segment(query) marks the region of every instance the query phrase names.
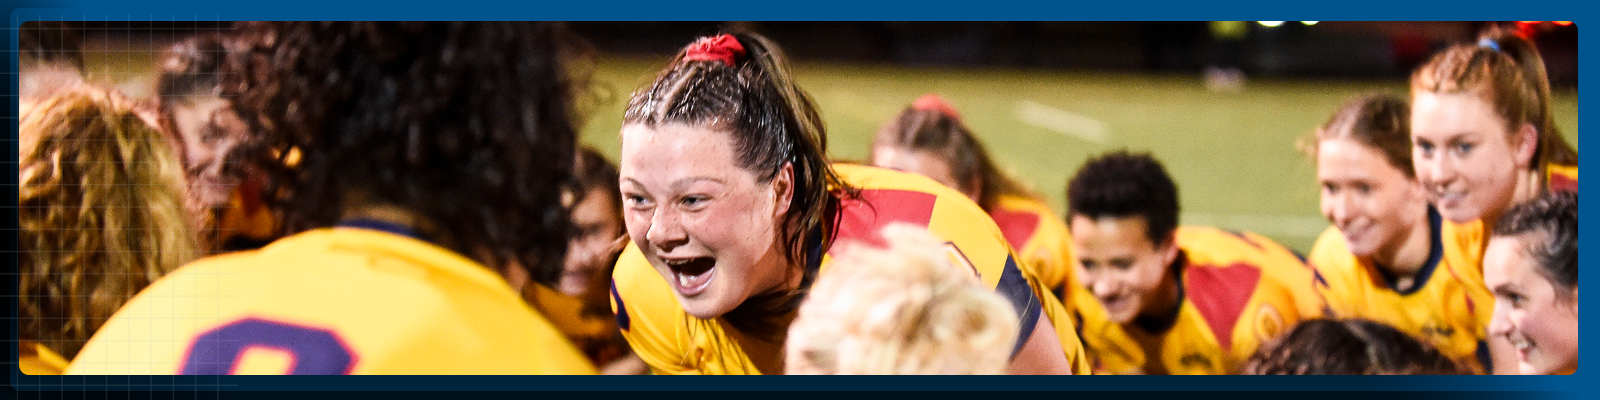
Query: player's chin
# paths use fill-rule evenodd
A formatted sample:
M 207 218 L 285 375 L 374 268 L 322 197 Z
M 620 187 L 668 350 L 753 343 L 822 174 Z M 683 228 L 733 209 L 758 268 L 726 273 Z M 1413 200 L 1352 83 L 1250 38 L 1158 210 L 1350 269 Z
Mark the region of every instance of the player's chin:
M 697 318 L 708 319 L 719 317 L 737 307 L 739 302 L 726 295 L 725 291 L 720 288 L 716 281 L 712 281 L 704 291 L 692 296 L 687 296 L 679 292 L 675 292 L 681 306 L 686 313 Z

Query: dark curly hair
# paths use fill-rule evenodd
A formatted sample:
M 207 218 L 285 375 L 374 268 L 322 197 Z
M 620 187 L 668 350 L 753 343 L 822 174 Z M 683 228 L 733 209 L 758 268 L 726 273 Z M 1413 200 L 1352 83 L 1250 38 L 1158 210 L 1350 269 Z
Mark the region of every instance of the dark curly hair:
M 1433 347 L 1388 325 L 1364 319 L 1314 319 L 1301 322 L 1293 329 L 1261 348 L 1245 362 L 1242 373 L 1248 375 L 1418 375 L 1467 374 L 1471 373 Z
M 335 225 L 349 206 L 390 205 L 404 208 L 423 219 L 418 229 L 430 240 L 493 268 L 514 264 L 527 268 L 534 280 L 549 285 L 558 280 L 568 240 L 574 233 L 561 193 L 577 189 L 573 173 L 576 136 L 573 100 L 586 85 L 586 72 L 572 67 L 590 54 L 588 46 L 558 23 L 516 22 L 254 22 L 237 25 L 239 53 L 225 66 L 223 92 L 257 137 L 246 148 L 272 161 L 259 166 L 270 178 L 267 200 L 280 211 L 288 233 Z
M 1538 267 L 1537 272 L 1558 288 L 1557 295 L 1568 299 L 1578 286 L 1578 198 L 1576 193 L 1566 192 L 1552 192 L 1544 195 L 1532 201 L 1515 206 L 1502 215 L 1492 230 L 1492 237 L 1503 237 L 1532 235 L 1533 239 L 1524 240 L 1526 254 L 1534 259 Z
M 1145 218 L 1147 226 L 1147 236 L 1152 244 L 1159 245 L 1167 243 L 1178 224 L 1180 210 L 1176 186 L 1160 162 L 1148 153 L 1133 154 L 1126 151 L 1116 151 L 1092 159 L 1085 163 L 1070 181 L 1067 190 L 1068 216 L 1080 215 L 1093 219 L 1106 217 L 1121 218 L 1137 216 Z

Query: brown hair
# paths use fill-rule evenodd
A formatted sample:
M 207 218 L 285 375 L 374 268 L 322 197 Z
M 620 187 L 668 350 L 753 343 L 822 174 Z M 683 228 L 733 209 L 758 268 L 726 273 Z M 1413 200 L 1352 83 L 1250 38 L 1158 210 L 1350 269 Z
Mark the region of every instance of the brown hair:
M 779 233 L 789 265 L 802 265 L 805 261 L 805 242 L 809 233 L 826 229 L 826 210 L 835 189 L 849 195 L 856 193 L 838 177 L 826 159 L 826 131 L 812 100 L 793 80 L 785 55 L 777 45 L 762 36 L 750 33 L 730 34 L 745 51 L 728 59 L 686 59 L 690 49 L 703 42 L 724 39 L 720 36 L 704 38 L 679 52 L 653 83 L 633 94 L 626 108 L 624 123 L 653 127 L 665 124 L 697 125 L 732 136 L 738 164 L 766 183 L 775 177 L 787 163 L 793 165 L 794 189 L 791 204 Z M 747 303 L 730 314 L 764 317 L 776 309 L 792 308 L 794 296 L 790 293 Z M 733 322 L 747 319 L 735 317 Z
M 1420 375 L 1465 374 L 1469 372 L 1434 348 L 1388 325 L 1364 319 L 1314 319 L 1301 322 L 1288 332 L 1261 348 L 1246 361 L 1242 374 L 1249 375 Z
M 1538 141 L 1533 159 L 1535 167 L 1541 172 L 1549 164 L 1578 165 L 1577 151 L 1561 137 L 1550 111 L 1550 88 L 1543 61 L 1533 43 L 1508 31 L 1492 30 L 1483 35 L 1476 44 L 1458 44 L 1436 55 L 1411 76 L 1411 89 L 1414 94 L 1424 92 L 1452 94 L 1469 93 L 1487 101 L 1499 116 L 1505 120 L 1509 131 L 1514 132 L 1523 124 L 1531 124 L 1538 132 Z
M 1512 237 L 1525 235 L 1523 242 L 1525 246 L 1520 250 L 1535 261 L 1536 271 L 1552 283 L 1558 298 L 1571 299 L 1578 288 L 1578 224 L 1578 194 L 1570 192 L 1552 192 L 1513 207 L 1501 216 L 1491 232 L 1492 237 Z
M 1300 144 L 1301 149 L 1314 159 L 1318 156 L 1318 146 L 1321 141 L 1342 138 L 1347 138 L 1379 151 L 1390 165 L 1400 170 L 1409 178 L 1416 179 L 1411 154 L 1410 123 L 1410 106 L 1406 100 L 1390 94 L 1370 94 L 1346 103 L 1310 136 L 1303 139 Z
M 897 116 L 878 130 L 874 140 L 874 146 L 893 146 L 909 150 L 928 152 L 939 156 L 950 165 L 952 176 L 960 187 L 954 188 L 960 191 L 978 193 L 978 202 L 983 209 L 990 210 L 997 206 L 999 197 L 1003 195 L 1021 196 L 1037 199 L 1037 195 L 999 169 L 989 156 L 984 146 L 951 109 L 911 105 L 902 110 Z M 979 182 L 977 187 L 965 187 L 975 181 Z
M 19 127 L 19 289 L 20 339 L 40 342 L 68 359 L 72 358 L 99 327 L 130 298 L 164 274 L 193 259 L 196 251 L 183 206 L 182 168 L 165 138 L 133 113 L 131 103 L 98 89 L 80 88 L 47 98 L 21 120 Z

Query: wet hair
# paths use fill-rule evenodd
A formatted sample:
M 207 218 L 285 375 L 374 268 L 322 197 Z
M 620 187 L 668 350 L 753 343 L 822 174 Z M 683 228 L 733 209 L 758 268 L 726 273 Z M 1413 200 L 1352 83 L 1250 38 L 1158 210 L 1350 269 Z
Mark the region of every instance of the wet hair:
M 730 135 L 733 139 L 738 165 L 755 174 L 761 182 L 771 182 L 787 163 L 793 165 L 794 194 L 780 234 L 790 264 L 804 263 L 806 233 L 825 227 L 824 214 L 831 190 L 846 188 L 826 159 L 826 130 L 813 101 L 794 81 L 782 49 L 766 38 L 752 33 L 731 34 L 745 50 L 743 57 L 736 57 L 731 66 L 719 60 L 698 60 L 684 59 L 690 48 L 682 49 L 649 86 L 633 93 L 624 113 L 624 123 L 654 127 L 671 124 L 700 127 Z
M 1539 274 L 1549 280 L 1554 286 L 1564 290 L 1556 290 L 1559 297 L 1568 298 L 1578 289 L 1578 212 L 1579 206 L 1577 194 L 1569 192 L 1555 192 L 1545 194 L 1531 201 L 1513 207 L 1500 217 L 1491 232 L 1492 237 L 1524 236 L 1525 254 L 1534 260 Z
M 1416 179 L 1411 154 L 1410 123 L 1410 105 L 1405 99 L 1389 94 L 1370 94 L 1346 103 L 1310 137 L 1302 142 L 1302 149 L 1316 159 L 1320 141 L 1343 138 L 1351 140 L 1378 151 L 1390 165 L 1404 173 L 1408 178 Z
M 181 167 L 165 138 L 136 115 L 130 102 L 103 90 L 82 87 L 44 99 L 19 124 L 18 270 L 20 285 L 18 294 L 19 338 L 38 342 L 70 360 L 101 325 L 130 298 L 157 279 L 196 257 L 196 251 L 183 206 L 183 179 Z
M 1069 182 L 1067 192 L 1069 221 L 1072 215 L 1080 215 L 1093 219 L 1108 217 L 1116 218 L 1143 217 L 1147 225 L 1147 236 L 1153 245 L 1159 246 L 1167 243 L 1178 224 L 1179 206 L 1176 186 L 1159 161 L 1147 153 L 1136 154 L 1125 151 L 1116 151 L 1099 156 L 1086 162 Z
M 732 137 L 737 165 L 755 174 L 760 182 L 771 182 L 787 163 L 793 166 L 793 196 L 779 232 L 786 259 L 791 267 L 806 263 L 806 241 L 811 234 L 828 229 L 827 206 L 838 196 L 853 196 L 858 192 L 840 179 L 827 160 L 825 128 L 813 102 L 794 81 L 785 55 L 777 45 L 762 36 L 750 33 L 730 34 L 746 50 L 742 56 L 733 57 L 731 61 L 686 59 L 692 44 L 679 52 L 650 85 L 633 93 L 624 113 L 624 123 L 656 127 L 669 124 L 698 127 Z M 800 292 L 754 296 L 723 317 L 745 332 L 775 333 L 779 327 L 765 325 L 770 316 L 785 313 L 797 306 Z M 823 240 L 831 240 L 832 233 L 823 232 Z M 811 272 L 806 272 L 805 282 L 809 283 Z
M 929 109 L 912 105 L 905 108 L 893 119 L 877 131 L 873 146 L 889 146 L 914 151 L 927 152 L 938 156 L 948 163 L 959 191 L 978 193 L 978 202 L 984 210 L 993 210 L 997 205 L 1000 197 L 1004 195 L 1020 196 L 1038 199 L 1037 195 L 999 169 L 989 156 L 985 146 L 957 116 L 939 109 Z M 977 187 L 965 187 L 977 181 Z
M 575 173 L 578 184 L 581 189 L 580 199 L 591 191 L 598 190 L 604 194 L 610 201 L 613 218 L 620 223 L 623 219 L 621 212 L 621 206 L 622 202 L 619 184 L 619 173 L 617 167 L 598 151 L 588 146 L 579 146 L 576 160 Z
M 49 65 L 68 68 L 81 74 L 86 69 L 82 53 L 83 42 L 76 26 L 66 22 L 56 21 L 27 21 L 17 31 L 19 67 L 25 68 L 43 65 Z
M 372 205 L 398 206 L 420 217 L 419 232 L 435 243 L 494 268 L 514 263 L 528 269 L 533 280 L 551 286 L 559 277 L 568 240 L 575 233 L 561 195 L 577 188 L 573 174 L 576 134 L 572 100 L 585 86 L 585 72 L 573 67 L 589 49 L 560 23 L 502 22 L 253 22 L 237 26 L 239 54 L 226 64 L 222 92 L 250 128 L 253 139 L 240 146 L 257 155 L 246 160 L 266 159 L 258 167 L 268 178 L 267 203 L 279 211 L 289 233 L 330 226 L 340 221 L 343 209 Z
M 1468 93 L 1488 102 L 1498 116 L 1506 121 L 1508 131 L 1515 133 L 1522 124 L 1530 124 L 1538 130 L 1538 141 L 1533 159 L 1535 168 L 1541 171 L 1549 164 L 1578 165 L 1578 151 L 1564 140 L 1555 124 L 1550 108 L 1551 91 L 1543 61 L 1533 43 L 1509 31 L 1491 30 L 1483 35 L 1477 43 L 1455 45 L 1436 55 L 1412 74 L 1410 88 L 1414 94 L 1426 92 L 1447 94 Z
M 1261 348 L 1245 362 L 1242 373 L 1248 375 L 1422 375 L 1467 374 L 1472 373 L 1434 348 L 1388 325 L 1364 319 L 1312 319 L 1297 324 L 1293 329 Z
M 941 249 L 944 242 L 922 228 L 897 222 L 882 229 L 889 246 L 882 249 L 855 243 L 846 243 L 828 273 L 819 277 L 801 308 L 787 338 L 787 373 L 872 375 L 895 374 L 999 374 L 1005 371 L 1019 328 L 1011 303 L 982 285 L 969 270 L 952 265 Z

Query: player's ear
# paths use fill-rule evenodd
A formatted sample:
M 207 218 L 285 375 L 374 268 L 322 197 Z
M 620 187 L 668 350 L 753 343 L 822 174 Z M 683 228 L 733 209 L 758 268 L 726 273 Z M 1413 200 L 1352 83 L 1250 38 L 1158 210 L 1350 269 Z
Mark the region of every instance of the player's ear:
M 1162 257 L 1163 265 L 1169 265 L 1176 260 L 1179 250 L 1175 240 L 1176 236 L 1175 230 L 1166 234 L 1157 249 L 1161 256 Z
M 1532 169 L 1532 166 L 1538 165 L 1538 160 L 1533 159 L 1539 143 L 1539 133 L 1532 123 L 1524 123 L 1513 133 L 1512 144 L 1512 149 L 1515 153 L 1517 166 L 1524 169 Z
M 780 218 L 787 213 L 792 202 L 794 194 L 794 168 L 792 163 L 786 162 L 782 168 L 772 180 L 771 188 L 775 196 L 774 218 Z

